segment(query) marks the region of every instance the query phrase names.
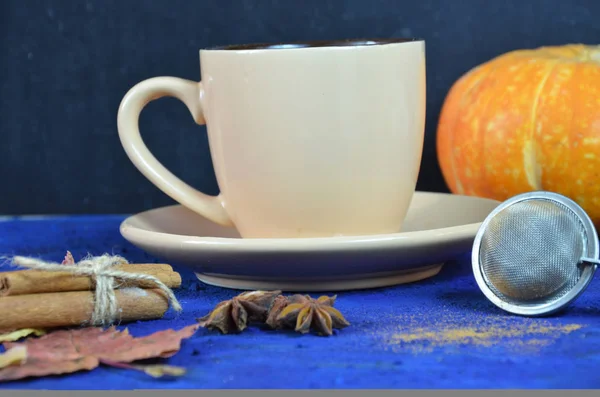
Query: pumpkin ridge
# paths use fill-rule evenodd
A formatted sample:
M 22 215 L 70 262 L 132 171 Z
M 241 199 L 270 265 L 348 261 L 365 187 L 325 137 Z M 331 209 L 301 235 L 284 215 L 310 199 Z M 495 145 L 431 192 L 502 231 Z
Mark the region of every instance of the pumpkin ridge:
M 511 58 L 516 59 L 522 58 L 523 62 L 518 62 L 518 67 L 522 67 L 527 64 L 526 59 L 520 51 L 514 51 L 516 52 L 509 53 L 502 57 L 499 57 L 498 61 L 495 62 L 494 66 L 488 75 L 488 79 L 493 73 L 491 72 L 503 71 L 500 66 L 504 67 L 504 63 L 500 62 Z M 486 132 L 484 129 L 483 133 L 478 132 L 476 133 L 480 140 L 481 153 L 486 153 Z M 488 178 L 486 164 L 483 160 L 480 164 L 480 180 L 485 180 Z M 492 195 L 486 185 L 480 187 L 481 190 L 476 194 L 485 197 L 491 197 Z M 486 103 L 481 112 L 482 115 L 486 115 L 492 102 L 492 98 L 489 98 Z M 481 124 L 479 124 L 477 129 L 481 130 L 482 128 Z M 487 95 L 491 96 L 488 91 Z
M 472 83 L 472 84 L 463 94 L 460 98 L 458 112 L 455 113 L 453 121 L 452 132 L 456 129 L 460 113 L 464 107 L 470 94 L 489 76 L 493 69 L 492 67 L 489 67 L 485 73 Z M 449 157 L 450 161 L 450 168 L 454 177 L 459 194 L 464 194 L 464 189 L 461 178 L 459 178 L 456 168 L 456 164 L 454 155 L 451 151 L 451 154 Z M 455 140 L 455 135 L 453 132 L 450 136 L 450 146 L 451 150 L 454 148 Z
M 568 125 L 571 127 L 567 134 L 568 139 L 567 140 L 569 149 L 566 154 L 568 156 L 565 160 L 569 165 L 573 165 L 574 156 L 576 156 L 575 150 L 572 150 L 573 141 L 576 140 L 578 132 L 578 127 L 576 127 L 576 121 L 579 120 L 578 113 L 581 110 L 577 103 L 572 108 L 571 119 Z M 577 199 L 576 194 L 577 189 L 570 186 L 567 188 L 561 188 L 560 193 L 574 200 L 586 210 L 587 210 L 587 206 L 582 201 Z M 579 63 L 573 67 L 572 75 L 575 80 L 579 74 L 583 72 L 584 64 Z M 579 160 L 576 157 L 575 160 Z
M 529 140 L 525 144 L 523 150 L 523 157 L 525 175 L 531 187 L 537 190 L 543 190 L 542 173 L 541 166 L 539 160 L 539 144 L 536 139 L 537 126 L 536 122 L 537 116 L 537 112 L 541 95 L 550 77 L 561 62 L 560 60 L 556 60 L 546 69 L 548 69 L 538 85 L 532 104 L 530 123 L 530 133 Z

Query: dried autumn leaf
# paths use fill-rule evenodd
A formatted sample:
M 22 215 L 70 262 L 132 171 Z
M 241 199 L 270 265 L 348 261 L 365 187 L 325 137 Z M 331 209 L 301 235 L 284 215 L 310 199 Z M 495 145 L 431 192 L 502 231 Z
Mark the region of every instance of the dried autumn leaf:
M 67 252 L 64 259 L 61 264 L 69 265 L 73 265 L 76 263 L 73 256 L 70 251 L 67 251 Z
M 27 357 L 27 348 L 24 346 L 18 346 L 11 349 L 0 355 L 0 369 L 14 365 L 19 365 L 26 361 Z
M 183 376 L 186 372 L 185 368 L 176 366 L 159 364 L 143 365 L 134 365 L 126 363 L 112 361 L 103 359 L 101 363 L 111 366 L 119 368 L 130 369 L 140 371 L 145 373 L 155 378 L 158 378 L 166 376 L 175 377 Z
M 19 343 L 8 342 L 3 344 L 7 350 L 6 354 L 15 348 L 26 347 L 27 351 L 27 359 L 23 364 L 16 366 L 10 366 L 0 370 L 0 381 L 11 380 L 34 376 L 54 375 L 94 369 L 102 362 L 110 362 L 127 363 L 143 359 L 173 356 L 180 348 L 181 340 L 191 337 L 198 328 L 199 324 L 194 324 L 176 331 L 171 329 L 157 332 L 148 336 L 137 338 L 132 337 L 127 330 L 120 332 L 113 327 L 106 329 L 94 327 L 56 331 L 38 338 L 31 338 Z
M 186 369 L 182 367 L 167 365 L 145 365 L 143 366 L 133 366 L 132 370 L 133 369 L 140 370 L 149 375 L 155 378 L 159 378 L 165 376 L 177 377 L 185 375 Z
M 33 335 L 38 336 L 45 335 L 46 331 L 42 329 L 27 328 L 23 329 L 17 330 L 11 332 L 0 335 L 0 343 L 7 342 L 11 342 L 16 341 L 27 336 Z

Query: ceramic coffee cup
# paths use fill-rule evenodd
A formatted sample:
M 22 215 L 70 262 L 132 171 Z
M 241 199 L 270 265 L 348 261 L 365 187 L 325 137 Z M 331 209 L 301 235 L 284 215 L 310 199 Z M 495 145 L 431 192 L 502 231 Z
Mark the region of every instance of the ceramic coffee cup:
M 138 83 L 123 98 L 118 115 L 118 129 L 122 145 L 134 165 L 155 185 L 174 200 L 216 223 L 235 226 L 243 238 L 293 238 L 385 234 L 399 231 L 414 193 L 420 165 L 424 135 L 426 86 L 424 41 L 413 39 L 367 40 L 231 46 L 199 50 L 202 81 L 196 82 L 174 77 L 156 77 Z M 189 186 L 161 165 L 143 143 L 138 126 L 140 112 L 148 102 L 167 96 L 178 98 L 186 105 L 196 123 L 206 125 L 213 164 L 220 192 L 218 196 L 209 196 Z

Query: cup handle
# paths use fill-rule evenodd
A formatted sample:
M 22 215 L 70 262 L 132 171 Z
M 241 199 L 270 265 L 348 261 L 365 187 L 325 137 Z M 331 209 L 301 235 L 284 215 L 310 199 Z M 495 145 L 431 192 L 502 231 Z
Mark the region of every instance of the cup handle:
M 152 154 L 143 142 L 139 129 L 139 116 L 144 107 L 151 101 L 168 96 L 176 98 L 183 102 L 187 107 L 196 123 L 201 125 L 206 123 L 201 105 L 202 83 L 174 77 L 163 76 L 147 79 L 137 84 L 129 90 L 122 100 L 119 109 L 117 118 L 119 135 L 122 145 L 130 159 L 142 174 L 166 194 L 184 206 L 218 224 L 232 227 L 232 222 L 224 207 L 222 195 L 214 196 L 207 195 L 191 187 L 166 169 Z

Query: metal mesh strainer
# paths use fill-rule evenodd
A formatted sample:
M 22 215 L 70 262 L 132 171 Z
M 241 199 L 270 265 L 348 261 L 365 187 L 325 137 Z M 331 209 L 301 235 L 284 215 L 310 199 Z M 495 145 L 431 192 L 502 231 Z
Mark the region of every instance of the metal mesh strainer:
M 592 278 L 598 264 L 598 238 L 593 223 L 584 211 L 573 201 L 561 195 L 550 192 L 533 192 L 516 196 L 499 205 L 483 222 L 475 239 L 472 257 L 475 278 L 482 292 L 497 306 L 509 312 L 524 315 L 544 315 L 560 310 L 571 302 L 585 289 Z

